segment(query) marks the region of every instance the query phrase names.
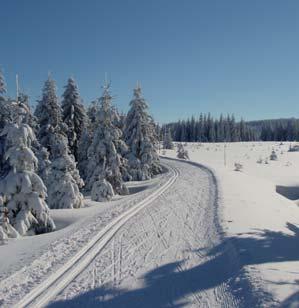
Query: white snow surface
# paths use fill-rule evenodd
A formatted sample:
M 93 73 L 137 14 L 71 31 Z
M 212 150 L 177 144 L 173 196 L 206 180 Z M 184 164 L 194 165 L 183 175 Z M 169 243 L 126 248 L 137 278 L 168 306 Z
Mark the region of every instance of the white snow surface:
M 186 162 L 168 161 L 167 163 L 177 174 L 176 179 L 170 187 L 128 221 L 86 267 L 56 297 L 48 307 L 171 307 L 235 307 L 242 306 L 245 302 L 252 306 L 256 304 L 256 300 L 250 292 L 249 283 L 244 274 L 237 271 L 235 254 L 233 246 L 229 243 L 224 243 L 221 234 L 221 228 L 218 222 L 218 194 L 215 179 L 210 171 L 202 167 L 192 165 Z M 242 292 L 242 297 L 237 294 L 240 288 Z M 211 252 L 214 248 L 218 252 Z
M 85 198 L 86 208 L 50 211 L 57 227 L 55 232 L 18 239 L 9 239 L 7 244 L 0 247 L 0 307 L 40 307 L 39 303 L 53 307 L 241 307 L 299 307 L 299 206 L 299 153 L 288 151 L 289 143 L 227 143 L 224 156 L 224 144 L 186 144 L 191 162 L 165 159 L 161 160 L 168 166 L 169 171 L 149 181 L 129 183 L 130 196 L 116 196 L 112 202 L 97 203 Z M 270 161 L 269 156 L 274 148 L 278 157 L 278 161 Z M 166 157 L 176 157 L 176 149 L 166 151 Z M 243 171 L 234 171 L 236 162 L 243 165 Z M 268 164 L 257 162 L 261 157 L 263 161 L 268 157 Z M 80 257 L 75 263 L 71 262 L 76 256 Z
M 89 197 L 85 198 L 85 207 L 78 209 L 65 209 L 51 210 L 51 215 L 55 222 L 57 230 L 54 232 L 33 236 L 29 236 L 18 239 L 9 239 L 7 244 L 0 246 L 0 306 L 11 307 L 33 288 L 40 284 L 52 273 L 64 265 L 64 263 L 83 247 L 98 232 L 122 213 L 126 211 L 149 195 L 150 195 L 167 181 L 170 174 L 166 173 L 149 181 L 144 181 L 142 184 L 133 182 L 128 185 L 134 194 L 124 197 L 116 196 L 113 201 L 107 202 L 99 202 L 91 201 Z
M 299 307 L 299 152 L 287 152 L 291 143 L 269 142 L 244 142 L 242 143 L 201 143 L 189 143 L 185 148 L 189 151 L 190 160 L 207 166 L 213 170 L 218 182 L 221 198 L 221 222 L 227 238 L 232 240 L 240 255 L 241 266 L 248 274 L 256 292 L 261 293 L 260 297 L 268 298 L 268 302 L 265 306 Z M 269 158 L 273 149 L 274 149 L 278 157 L 277 161 L 271 161 Z M 240 172 L 235 171 L 234 163 L 241 163 L 244 169 Z M 175 151 L 167 150 L 166 156 L 176 157 Z M 256 163 L 262 158 L 263 164 Z M 268 159 L 268 164 L 263 162 Z

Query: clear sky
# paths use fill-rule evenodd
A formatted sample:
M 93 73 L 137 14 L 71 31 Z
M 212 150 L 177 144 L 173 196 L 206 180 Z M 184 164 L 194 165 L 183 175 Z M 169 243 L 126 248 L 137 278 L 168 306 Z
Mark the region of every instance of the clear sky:
M 41 95 L 41 89 L 49 71 L 57 82 L 59 96 L 69 76 L 74 76 L 77 81 L 81 94 L 86 104 L 101 94 L 100 84 L 103 83 L 105 71 L 112 80 L 112 89 L 116 104 L 120 110 L 126 111 L 137 79 L 141 82 L 144 95 L 150 105 L 151 111 L 157 121 L 162 122 L 172 121 L 202 112 L 210 112 L 217 117 L 221 113 L 234 113 L 237 118 L 243 117 L 248 120 L 255 119 L 299 116 L 299 0 L 204 0 L 37 0 L 2 0 L 0 8 L 0 64 L 5 75 L 10 96 L 15 94 L 15 73 L 20 75 L 21 86 L 31 97 L 33 103 Z

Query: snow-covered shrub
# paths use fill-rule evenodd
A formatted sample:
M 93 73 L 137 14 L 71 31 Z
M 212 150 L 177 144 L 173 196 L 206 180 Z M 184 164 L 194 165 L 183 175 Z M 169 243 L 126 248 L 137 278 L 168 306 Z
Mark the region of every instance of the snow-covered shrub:
M 243 165 L 239 163 L 236 163 L 234 164 L 235 168 L 234 170 L 237 171 L 242 171 L 243 169 Z
M 260 157 L 257 161 L 258 164 L 262 164 L 263 163 L 263 159 Z
M 155 175 L 161 173 L 162 169 L 157 151 L 158 142 L 158 138 L 156 134 L 156 128 L 152 118 L 148 113 L 148 106 L 141 93 L 141 89 L 138 85 L 134 92 L 134 98 L 130 103 L 130 109 L 126 118 L 126 124 L 124 134 L 125 140 L 129 148 L 129 152 L 127 156 L 130 174 L 133 180 L 146 180 L 151 178 Z
M 10 224 L 20 235 L 31 234 L 38 234 L 55 230 L 55 225 L 49 214 L 49 209 L 45 201 L 47 190 L 41 178 L 35 172 L 38 162 L 36 157 L 30 148 L 31 142 L 34 138 L 34 134 L 31 128 L 25 124 L 14 124 L 7 125 L 1 134 L 6 136 L 7 146 L 5 157 L 8 161 L 11 167 L 10 171 L 5 178 L 0 181 L 0 193 L 3 197 L 4 205 L 8 211 L 6 225 L 1 231 L 6 230 L 6 235 L 15 237 L 16 233 L 7 225 Z
M 278 158 L 276 153 L 273 149 L 270 156 L 270 160 L 276 161 Z
M 89 146 L 87 154 L 88 158 L 86 184 L 86 189 L 90 191 L 93 187 L 93 185 L 99 178 L 106 179 L 112 186 L 116 194 L 126 194 L 129 192 L 123 182 L 123 178 L 121 170 L 122 166 L 122 159 L 121 154 L 117 151 L 123 142 L 121 139 L 122 133 L 120 129 L 115 126 L 114 121 L 114 111 L 111 106 L 111 102 L 112 98 L 109 89 L 109 85 L 105 85 L 102 97 L 100 99 L 100 108 L 98 112 L 96 126 L 91 145 Z
M 183 144 L 179 143 L 178 142 L 177 149 L 177 158 L 182 159 L 188 160 L 189 159 L 189 155 L 187 150 L 184 148 Z
M 84 183 L 80 176 L 73 156 L 68 153 L 67 137 L 61 135 L 51 134 L 51 148 L 53 152 L 52 159 L 51 168 L 47 183 L 48 191 L 48 201 L 50 208 L 79 208 L 83 206 L 83 195 L 80 193 L 79 188 L 83 187 Z
M 110 201 L 114 195 L 114 191 L 112 186 L 105 178 L 101 178 L 94 182 L 91 192 L 91 199 L 94 201 L 99 201 L 101 202 L 106 201 Z
M 299 145 L 294 145 L 293 147 L 290 143 L 289 152 L 299 152 Z

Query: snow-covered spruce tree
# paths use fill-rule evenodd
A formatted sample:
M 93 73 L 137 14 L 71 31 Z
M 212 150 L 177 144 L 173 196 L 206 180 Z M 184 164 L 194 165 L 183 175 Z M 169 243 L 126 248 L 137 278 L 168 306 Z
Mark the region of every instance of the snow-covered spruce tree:
M 88 126 L 86 127 L 85 127 L 78 142 L 78 158 L 77 156 L 78 162 L 78 167 L 81 177 L 86 181 L 87 176 L 88 156 L 88 148 L 90 147 L 92 140 L 92 135 L 90 131 Z
M 120 139 L 119 137 L 116 141 L 115 139 L 115 145 L 117 153 L 120 154 L 120 158 L 121 162 L 120 167 L 121 174 L 124 181 L 130 181 L 132 178 L 128 170 L 129 166 L 128 165 L 128 161 L 126 157 L 128 153 L 128 147 L 124 141 L 123 140 L 124 124 L 125 126 L 124 119 L 125 119 L 124 115 L 120 115 L 116 107 L 112 105 L 112 121 L 113 125 L 117 128 L 120 135 Z
M 78 151 L 77 155 L 78 167 L 80 174 L 86 183 L 88 176 L 87 168 L 88 164 L 88 150 L 91 145 L 93 136 L 97 125 L 97 116 L 99 109 L 99 100 L 97 99 L 93 101 L 92 101 L 86 112 L 87 116 L 84 128 L 83 129 L 82 133 L 78 141 Z
M 173 149 L 174 147 L 172 138 L 171 133 L 169 129 L 166 129 L 163 140 L 163 148 L 166 149 Z
M 97 116 L 100 108 L 100 104 L 99 99 L 95 99 L 97 100 L 92 101 L 90 105 L 87 110 L 88 122 L 88 126 L 91 133 L 93 134 L 97 124 Z
M 67 128 L 62 122 L 62 112 L 56 92 L 56 88 L 55 81 L 49 76 L 44 85 L 42 96 L 42 100 L 39 100 L 35 111 L 35 115 L 38 121 L 39 127 L 38 134 L 38 139 L 43 147 L 45 147 L 50 153 L 50 159 L 52 154 L 50 143 L 50 141 L 52 134 L 64 134 Z
M 6 85 L 4 77 L 1 68 L 0 70 L 0 96 L 6 93 Z
M 111 102 L 112 98 L 109 89 L 109 85 L 105 85 L 103 94 L 99 101 L 100 101 L 100 108 L 97 115 L 97 120 L 96 127 L 91 144 L 88 150 L 88 161 L 87 170 L 86 189 L 95 192 L 95 188 L 94 185 L 100 189 L 99 182 L 97 181 L 101 181 L 105 184 L 103 180 L 104 179 L 110 183 L 117 194 L 127 194 L 127 189 L 123 182 L 121 171 L 121 163 L 122 165 L 121 155 L 117 152 L 118 144 L 121 140 L 121 132 L 113 123 L 114 112 L 111 106 Z
M 55 225 L 49 214 L 49 209 L 45 201 L 47 190 L 42 180 L 35 172 L 38 162 L 36 157 L 30 148 L 32 142 L 35 138 L 33 131 L 27 124 L 8 124 L 1 133 L 2 136 L 6 136 L 7 143 L 6 144 L 7 149 L 5 157 L 9 162 L 11 169 L 9 173 L 0 182 L 0 190 L 7 213 L 5 218 L 4 224 L 0 233 L 5 232 L 6 236 L 14 237 L 18 234 L 22 235 L 31 234 L 38 234 L 55 230 Z
M 38 134 L 40 142 L 49 152 L 49 158 L 51 161 L 50 170 L 47 165 L 41 167 L 47 174 L 47 179 L 44 181 L 48 189 L 48 201 L 50 208 L 77 208 L 83 206 L 83 197 L 79 190 L 84 184 L 83 180 L 80 177 L 73 155 L 69 155 L 68 141 L 65 133 L 67 129 L 66 125 L 62 123 L 62 114 L 61 109 L 56 92 L 55 82 L 49 77 L 45 84 L 43 91 L 43 96 L 38 105 L 35 114 L 38 120 L 40 128 L 39 129 Z M 48 161 L 47 153 L 43 151 L 41 154 Z
M 158 154 L 156 149 L 158 144 L 154 123 L 152 118 L 148 113 L 148 106 L 141 94 L 141 89 L 138 85 L 134 92 L 134 98 L 130 103 L 130 109 L 126 118 L 126 125 L 124 133 L 125 140 L 129 148 L 128 160 L 129 170 L 133 180 L 145 180 L 149 179 L 153 176 L 162 172 Z
M 78 88 L 74 79 L 73 78 L 69 78 L 63 94 L 62 109 L 62 121 L 66 124 L 68 128 L 67 133 L 70 151 L 74 155 L 76 160 L 78 161 L 78 143 L 84 129 L 86 122 L 87 116 L 83 105 L 80 96 Z
M 18 104 L 24 107 L 24 114 L 22 122 L 28 124 L 33 130 L 35 134 L 37 133 L 38 129 L 38 124 L 37 119 L 33 114 L 30 105 L 30 99 L 28 95 L 24 93 L 21 92 L 19 95 L 18 100 Z
M 0 245 L 4 243 L 4 241 L 8 239 L 9 238 L 16 238 L 20 235 L 19 234 L 10 223 L 8 216 L 8 210 L 4 203 L 3 197 L 1 195 L 0 198 Z
M 4 77 L 1 70 L 0 71 L 0 131 L 2 131 L 5 126 L 9 121 L 11 117 L 11 111 L 7 100 L 4 96 L 6 92 L 6 86 L 5 82 Z M 0 176 L 7 174 L 7 170 L 9 169 L 9 165 L 7 163 L 4 157 L 5 155 L 5 138 L 4 136 L 0 136 Z
M 79 190 L 84 184 L 83 180 L 81 179 L 74 160 L 74 157 L 68 153 L 68 141 L 65 136 L 57 134 L 51 134 L 51 140 L 50 138 L 52 152 L 53 152 L 51 160 L 51 167 L 47 182 L 48 192 L 48 203 L 51 208 L 59 209 L 60 208 L 79 208 L 83 206 L 83 196 Z

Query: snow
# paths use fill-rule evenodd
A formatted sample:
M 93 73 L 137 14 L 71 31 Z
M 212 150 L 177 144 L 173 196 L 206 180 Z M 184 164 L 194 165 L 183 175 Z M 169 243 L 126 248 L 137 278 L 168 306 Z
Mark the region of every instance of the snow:
M 171 170 L 148 181 L 131 182 L 127 184 L 130 195 L 113 197 L 112 201 L 98 203 L 85 196 L 83 208 L 49 210 L 57 229 L 53 232 L 40 235 L 9 239 L 7 244 L 0 247 L 0 306 L 7 307 L 16 306 L 29 296 L 35 297 L 33 291 L 43 292 L 36 300 L 43 303 L 52 300 L 51 307 L 98 306 L 102 303 L 106 307 L 165 307 L 169 305 L 195 307 L 271 307 L 280 304 L 284 307 L 298 307 L 299 247 L 298 243 L 299 233 L 299 152 L 288 152 L 289 143 L 267 142 L 250 142 L 246 143 L 208 144 L 191 143 L 184 145 L 189 154 L 190 161 L 162 160 Z M 51 277 L 58 273 L 62 273 L 58 281 L 45 288 Z M 167 157 L 176 157 L 176 149 L 165 151 Z M 83 250 L 75 265 L 69 262 Z M 277 160 L 269 160 L 273 149 L 277 155 Z M 242 171 L 235 171 L 235 163 L 243 166 Z M 164 184 L 172 181 L 166 190 L 161 191 Z M 66 264 L 71 264 L 70 271 L 66 269 Z M 172 170 L 178 175 L 173 179 Z
M 299 305 L 298 297 L 299 287 L 298 279 L 299 275 L 299 249 L 298 241 L 299 231 L 298 227 L 299 221 L 299 153 L 288 151 L 290 143 L 268 142 L 249 142 L 247 143 L 208 144 L 190 143 L 185 147 L 189 151 L 190 160 L 200 163 L 212 169 L 216 175 L 221 192 L 222 204 L 222 223 L 227 238 L 234 239 L 235 246 L 239 247 L 241 261 L 244 269 L 251 276 L 251 280 L 257 291 L 262 288 L 264 293 L 269 293 L 274 302 L 284 302 L 288 297 L 292 297 L 294 306 Z M 242 173 L 234 171 L 234 163 L 239 163 L 243 165 Z M 271 153 L 274 148 L 278 157 L 277 161 L 269 160 Z M 176 157 L 175 151 L 167 151 L 165 156 Z M 260 159 L 268 159 L 268 164 L 256 162 Z
M 161 194 L 157 194 L 150 204 L 142 208 L 121 228 L 92 260 L 61 292 L 54 300 L 50 307 L 97 307 L 101 306 L 110 307 L 162 307 L 186 305 L 190 307 L 206 306 L 213 307 L 237 307 L 243 300 L 231 292 L 230 283 L 227 278 L 234 274 L 234 263 L 230 258 L 234 256 L 223 246 L 223 259 L 218 257 L 217 255 L 210 256 L 208 252 L 211 247 L 218 246 L 221 242 L 220 228 L 217 222 L 217 187 L 213 176 L 207 169 L 176 161 L 167 161 L 167 165 L 173 170 L 175 177 L 170 187 Z M 254 303 L 246 290 L 243 294 L 248 303 Z M 224 259 L 230 263 L 222 267 Z
M 120 196 L 116 196 L 111 202 L 100 202 L 91 201 L 89 197 L 85 197 L 85 207 L 78 209 L 66 209 L 50 210 L 50 213 L 54 220 L 57 228 L 55 232 L 48 233 L 40 235 L 23 237 L 18 240 L 9 239 L 7 244 L 0 246 L 0 305 L 6 307 L 10 307 L 24 296 L 32 288 L 39 285 L 43 281 L 52 273 L 56 271 L 77 252 L 98 232 L 122 213 L 126 211 L 152 193 L 168 179 L 168 174 L 165 173 L 158 177 L 146 182 L 144 189 L 138 193 L 124 197 Z M 134 187 L 137 183 L 130 183 L 128 187 Z

